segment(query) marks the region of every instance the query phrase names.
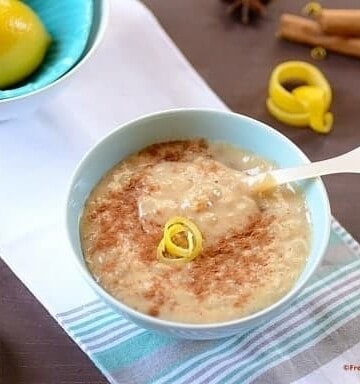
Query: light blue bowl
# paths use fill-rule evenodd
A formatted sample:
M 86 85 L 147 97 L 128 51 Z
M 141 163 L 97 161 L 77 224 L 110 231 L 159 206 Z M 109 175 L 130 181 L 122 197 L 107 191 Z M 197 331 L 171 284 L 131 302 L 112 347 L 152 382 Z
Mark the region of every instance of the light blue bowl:
M 52 38 L 52 42 L 43 62 L 36 72 L 17 86 L 8 90 L 0 91 L 0 99 L 12 98 L 26 94 L 42 88 L 58 79 L 73 67 L 81 57 L 84 52 L 90 33 L 93 20 L 93 0 L 63 0 L 59 1 L 45 0 L 22 0 L 35 11 L 42 21 Z
M 68 235 L 73 251 L 73 256 L 83 276 L 98 294 L 114 308 L 126 317 L 142 327 L 168 333 L 180 337 L 192 339 L 214 339 L 238 334 L 274 316 L 295 298 L 310 278 L 321 261 L 328 245 L 331 218 L 328 197 L 321 178 L 302 184 L 311 219 L 312 235 L 311 250 L 304 270 L 292 290 L 284 297 L 273 305 L 248 317 L 223 323 L 198 325 L 172 322 L 159 319 L 140 313 L 115 299 L 99 286 L 92 277 L 84 263 L 79 234 L 79 220 L 86 200 L 90 192 L 104 174 L 112 167 L 127 156 L 153 143 L 170 140 L 199 137 L 227 142 L 239 147 L 253 152 L 276 163 L 281 167 L 288 167 L 310 162 L 296 145 L 273 129 L 260 122 L 247 117 L 229 112 L 223 112 L 211 110 L 183 109 L 152 114 L 130 122 L 112 132 L 91 149 L 83 159 L 75 172 L 70 185 L 66 209 L 66 224 Z

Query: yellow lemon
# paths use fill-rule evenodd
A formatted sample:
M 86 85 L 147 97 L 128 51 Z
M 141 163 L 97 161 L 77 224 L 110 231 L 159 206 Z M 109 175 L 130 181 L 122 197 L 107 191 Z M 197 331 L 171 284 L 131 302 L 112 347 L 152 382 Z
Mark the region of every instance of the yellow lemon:
M 15 84 L 24 79 L 36 70 L 43 60 L 51 40 L 50 36 L 39 18 L 32 9 L 25 4 L 18 0 L 0 0 L 0 89 L 4 89 Z

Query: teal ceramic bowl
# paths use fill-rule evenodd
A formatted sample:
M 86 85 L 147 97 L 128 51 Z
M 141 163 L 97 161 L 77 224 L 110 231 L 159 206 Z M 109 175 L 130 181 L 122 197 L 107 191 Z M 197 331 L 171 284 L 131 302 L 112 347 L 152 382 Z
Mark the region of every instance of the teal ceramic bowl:
M 276 163 L 280 167 L 289 167 L 310 162 L 297 146 L 278 132 L 263 123 L 235 113 L 195 109 L 184 109 L 167 111 L 146 116 L 130 122 L 116 129 L 103 139 L 88 152 L 79 165 L 73 176 L 68 193 L 66 212 L 66 225 L 69 240 L 73 250 L 73 258 L 79 267 L 80 272 L 97 294 L 123 315 L 142 327 L 189 339 L 215 339 L 241 333 L 276 315 L 295 298 L 310 279 L 322 259 L 328 244 L 331 218 L 328 197 L 323 183 L 319 178 L 302 185 L 311 219 L 312 237 L 311 250 L 305 268 L 292 290 L 284 297 L 273 305 L 250 316 L 224 323 L 197 325 L 166 321 L 140 313 L 115 299 L 99 286 L 92 277 L 84 263 L 79 234 L 79 220 L 86 200 L 90 192 L 106 172 L 117 163 L 129 155 L 151 144 L 168 140 L 202 137 L 212 140 L 220 140 L 253 152 Z
M 83 53 L 89 37 L 93 18 L 93 0 L 64 0 L 55 2 L 50 0 L 23 0 L 40 18 L 51 36 L 52 42 L 45 57 L 44 61 L 36 72 L 19 85 L 7 90 L 0 91 L 0 99 L 16 97 L 29 93 L 50 84 L 68 71 L 79 59 Z
M 92 55 L 102 40 L 107 23 L 109 10 L 109 0 L 64 0 L 55 2 L 48 0 L 25 0 L 24 2 L 31 6 L 39 15 L 52 37 L 53 41 L 43 63 L 35 73 L 28 78 L 20 85 L 9 90 L 0 91 L 0 120 L 6 120 L 20 116 L 36 109 L 45 101 L 51 99 L 81 67 Z

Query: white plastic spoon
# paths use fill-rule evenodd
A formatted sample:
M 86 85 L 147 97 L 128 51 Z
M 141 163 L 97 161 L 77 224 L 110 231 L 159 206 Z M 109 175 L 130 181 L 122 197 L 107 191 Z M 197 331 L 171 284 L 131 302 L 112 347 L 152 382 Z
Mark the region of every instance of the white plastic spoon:
M 253 190 L 258 192 L 266 190 L 282 184 L 315 177 L 338 173 L 360 173 L 360 147 L 359 147 L 351 151 L 342 155 L 329 159 L 299 166 L 291 168 L 275 169 L 267 172 L 252 176 L 249 176 L 247 181 L 249 185 Z

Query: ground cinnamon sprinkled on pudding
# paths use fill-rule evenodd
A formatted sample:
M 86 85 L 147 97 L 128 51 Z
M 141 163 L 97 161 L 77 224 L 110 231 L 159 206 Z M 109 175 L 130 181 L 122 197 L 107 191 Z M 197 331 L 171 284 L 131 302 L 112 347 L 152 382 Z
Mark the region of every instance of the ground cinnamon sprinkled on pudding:
M 290 290 L 303 268 L 309 248 L 309 227 L 304 200 L 301 194 L 287 186 L 279 187 L 266 194 L 252 195 L 243 182 L 243 170 L 250 169 L 262 171 L 271 165 L 253 155 L 223 144 L 209 142 L 199 139 L 155 144 L 124 160 L 107 173 L 88 198 L 81 221 L 81 237 L 86 262 L 95 279 L 112 295 L 137 310 L 169 320 L 196 323 L 208 323 L 228 320 L 247 315 L 270 305 L 286 294 Z M 187 217 L 197 225 L 203 236 L 203 249 L 198 257 L 184 265 L 170 266 L 159 262 L 156 251 L 163 234 L 164 225 L 168 219 L 175 216 Z
M 99 204 L 94 204 L 94 208 L 89 211 L 86 218 L 87 221 L 99 229 L 92 243 L 92 247 L 89 248 L 89 254 L 94 254 L 98 252 L 105 251 L 110 248 L 117 246 L 121 240 L 122 235 L 126 235 L 130 239 L 135 242 L 142 243 L 141 256 L 144 261 L 153 259 L 154 253 L 154 247 L 161 237 L 161 229 L 160 225 L 153 225 L 153 230 L 145 232 L 139 219 L 137 209 L 137 199 L 143 188 L 142 179 L 145 170 L 130 179 L 120 191 L 110 191 Z M 114 257 L 118 260 L 118 254 Z
M 242 285 L 252 283 L 260 284 L 265 272 L 269 272 L 264 268 L 267 264 L 267 255 L 263 253 L 256 253 L 243 257 L 244 251 L 251 251 L 254 247 L 265 246 L 272 241 L 273 236 L 268 229 L 273 217 L 262 215 L 251 220 L 249 225 L 242 231 L 231 231 L 227 236 L 223 237 L 210 247 L 204 249 L 202 256 L 195 260 L 189 271 L 192 280 L 188 287 L 201 299 L 212 292 L 223 294 L 231 293 L 233 287 L 230 285 L 223 284 L 224 280 L 231 280 L 237 285 Z M 253 272 L 258 269 L 262 269 L 262 277 Z

